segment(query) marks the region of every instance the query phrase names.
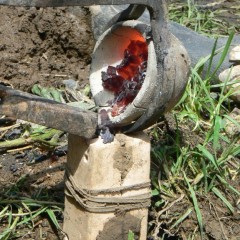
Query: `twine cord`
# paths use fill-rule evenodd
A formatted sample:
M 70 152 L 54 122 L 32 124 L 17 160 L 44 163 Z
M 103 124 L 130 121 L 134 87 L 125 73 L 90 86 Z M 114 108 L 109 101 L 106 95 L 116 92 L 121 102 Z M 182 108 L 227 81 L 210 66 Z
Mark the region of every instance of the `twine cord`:
M 139 194 L 128 196 L 123 196 L 113 197 L 108 195 L 120 195 L 124 192 L 133 191 L 131 190 L 149 189 L 150 185 L 150 182 L 143 183 L 127 186 L 118 187 L 109 189 L 93 190 L 87 190 L 77 186 L 69 170 L 66 169 L 65 178 L 65 194 L 69 197 L 73 198 L 82 208 L 89 212 L 101 213 L 114 212 L 119 212 L 132 210 L 137 209 L 148 208 L 150 205 L 150 197 L 151 197 L 150 193 Z M 106 194 L 109 196 L 101 196 Z

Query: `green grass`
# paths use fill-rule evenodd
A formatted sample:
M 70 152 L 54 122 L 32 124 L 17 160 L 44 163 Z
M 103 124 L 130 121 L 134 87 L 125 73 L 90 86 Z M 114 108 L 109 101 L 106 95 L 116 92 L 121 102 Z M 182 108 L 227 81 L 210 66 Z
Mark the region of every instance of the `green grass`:
M 220 10 L 210 11 L 212 10 L 202 10 L 197 8 L 194 4 L 194 0 L 189 0 L 183 1 L 177 4 L 175 3 L 169 4 L 169 16 L 170 20 L 177 22 L 197 32 L 202 33 L 206 35 L 213 36 L 227 35 L 231 32 L 239 32 L 240 30 L 238 25 L 231 24 L 226 21 L 224 21 L 218 17 Z
M 236 212 L 233 199 L 239 199 L 240 193 L 235 187 L 230 184 L 234 179 L 239 178 L 240 139 L 240 135 L 231 135 L 224 129 L 228 120 L 240 129 L 239 123 L 230 117 L 229 113 L 233 110 L 234 104 L 230 98 L 233 90 L 227 90 L 227 86 L 234 84 L 235 82 L 228 82 L 215 85 L 211 85 L 211 80 L 226 57 L 231 42 L 233 37 L 233 32 L 240 31 L 233 25 L 230 29 L 228 24 L 216 18 L 215 13 L 208 11 L 199 11 L 189 0 L 187 4 L 171 4 L 169 8 L 170 12 L 170 19 L 193 29 L 198 32 L 213 36 L 229 35 L 228 41 L 224 49 L 221 49 L 221 58 L 215 70 L 210 74 L 212 60 L 216 52 L 215 47 L 209 56 L 203 59 L 199 59 L 198 63 L 191 71 L 191 75 L 185 92 L 182 98 L 172 112 L 175 120 L 175 127 L 164 129 L 162 125 L 153 129 L 151 133 L 152 141 L 152 194 L 153 198 L 152 207 L 152 212 L 162 213 L 150 220 L 150 235 L 160 237 L 155 239 L 167 239 L 171 236 L 177 236 L 182 237 L 180 227 L 186 219 L 196 219 L 197 223 L 196 228 L 192 229 L 192 233 L 184 232 L 186 239 L 205 238 L 205 224 L 211 224 L 205 221 L 202 211 L 204 199 L 208 199 L 214 195 L 217 199 L 221 201 L 228 211 L 230 216 Z M 208 69 L 204 78 L 202 75 L 202 70 L 204 66 Z M 185 210 L 178 210 L 178 206 L 185 206 Z M 183 196 L 179 202 L 179 196 Z M 183 136 L 187 133 L 190 136 Z M 209 65 L 205 66 L 207 61 Z
M 134 232 L 133 232 L 130 230 L 129 229 L 128 236 L 128 240 L 134 240 Z
M 232 197 L 239 198 L 240 194 L 229 182 L 239 176 L 240 138 L 239 135 L 231 136 L 225 131 L 226 122 L 230 119 L 229 114 L 232 109 L 230 100 L 231 90 L 227 92 L 226 85 L 230 83 L 218 84 L 219 92 L 212 94 L 216 87 L 211 84 L 211 79 L 214 74 L 207 74 L 205 78 L 202 78 L 201 71 L 208 58 L 211 65 L 211 60 L 215 53 L 213 48 L 212 54 L 204 59 L 200 59 L 198 64 L 193 69 L 186 90 L 182 98 L 173 111 L 175 119 L 175 128 L 170 131 L 163 131 L 160 127 L 156 127 L 151 133 L 153 142 L 152 153 L 153 164 L 152 171 L 153 195 L 154 197 L 153 208 L 160 210 L 175 201 L 180 195 L 184 195 L 182 203 L 186 202 L 189 207 L 186 212 L 175 212 L 175 216 L 169 217 L 168 215 L 168 220 L 171 224 L 162 221 L 162 225 L 167 225 L 165 232 L 168 236 L 172 234 L 178 234 L 176 227 L 193 213 L 193 209 L 198 223 L 198 228 L 195 233 L 202 238 L 204 237 L 204 225 L 206 224 L 202 215 L 200 206 L 203 199 L 210 194 L 214 194 L 229 210 L 229 214 L 233 214 L 236 210 L 232 203 Z M 228 42 L 222 52 L 222 56 L 217 67 L 221 65 L 222 60 L 225 58 L 233 36 L 231 33 Z M 187 140 L 181 139 L 186 130 L 190 135 Z M 232 122 L 239 127 L 239 123 L 231 119 Z M 198 137 L 198 141 L 189 142 Z M 153 232 L 159 231 L 159 225 Z M 196 235 L 187 237 L 195 239 Z M 165 239 L 163 233 L 160 239 Z M 155 222 L 161 222 L 159 218 Z
M 7 197 L 4 199 L 0 199 L 0 226 L 1 224 L 0 238 L 1 240 L 14 239 L 20 238 L 25 236 L 29 231 L 33 231 L 38 225 L 44 217 L 49 219 L 52 224 L 56 230 L 61 232 L 61 228 L 59 224 L 57 219 L 56 214 L 62 214 L 63 203 L 53 202 L 20 197 L 14 200 Z

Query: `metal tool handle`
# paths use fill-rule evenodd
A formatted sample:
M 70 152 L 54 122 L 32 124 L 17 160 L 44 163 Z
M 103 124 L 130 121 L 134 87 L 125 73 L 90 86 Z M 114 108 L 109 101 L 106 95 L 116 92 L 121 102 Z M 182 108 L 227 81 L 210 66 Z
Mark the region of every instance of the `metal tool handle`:
M 11 88 L 0 85 L 0 113 L 12 117 L 17 118 L 49 127 L 64 131 L 76 135 L 89 139 L 94 137 L 96 133 L 97 125 L 97 113 L 89 111 L 87 111 L 51 100 L 40 97 L 34 95 L 11 89 Z

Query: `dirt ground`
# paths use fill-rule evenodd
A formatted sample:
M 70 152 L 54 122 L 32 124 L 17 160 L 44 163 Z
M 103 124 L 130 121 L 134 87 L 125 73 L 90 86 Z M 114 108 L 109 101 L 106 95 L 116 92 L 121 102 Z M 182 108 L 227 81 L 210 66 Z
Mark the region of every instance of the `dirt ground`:
M 0 56 L 0 82 L 7 82 L 11 84 L 16 88 L 28 91 L 33 84 L 38 83 L 56 86 L 61 83 L 61 80 L 68 79 L 72 79 L 80 81 L 86 80 L 88 75 L 88 69 L 94 44 L 91 32 L 89 14 L 88 10 L 79 7 L 69 8 L 59 8 L 55 9 L 51 8 L 46 9 L 28 8 L 0 7 Z
M 14 88 L 29 92 L 31 88 L 34 84 L 39 83 L 43 86 L 58 86 L 62 85 L 62 80 L 71 79 L 78 81 L 81 88 L 88 82 L 89 66 L 94 43 L 91 30 L 90 22 L 90 17 L 88 9 L 77 7 L 52 9 L 0 7 L 0 82 L 8 85 L 12 85 Z M 46 156 L 44 161 L 39 161 L 35 164 L 31 164 L 32 160 L 39 159 L 48 154 L 45 150 L 36 148 L 36 146 L 32 149 L 23 151 L 19 150 L 11 153 L 0 153 L 0 196 L 4 197 L 6 191 L 10 186 L 14 186 L 16 182 L 23 182 L 20 186 L 20 192 L 12 190 L 14 200 L 19 197 L 19 192 L 22 197 L 34 197 L 38 194 L 49 196 L 49 200 L 63 203 L 64 199 L 64 164 L 66 160 L 66 154 L 62 154 L 56 162 Z M 41 225 L 41 230 L 45 239 L 58 239 L 48 222 L 45 219 Z M 40 228 L 36 227 L 35 230 L 26 235 L 24 239 L 38 239 Z M 2 123 L 0 127 L 6 126 L 6 123 Z M 0 232 L 4 226 L 0 224 Z
M 71 79 L 77 80 L 80 84 L 80 86 L 84 86 L 88 80 L 89 66 L 94 45 L 90 23 L 90 17 L 88 9 L 76 7 L 72 8 L 61 8 L 55 9 L 0 7 L 0 83 L 9 84 L 18 89 L 29 91 L 35 83 L 48 86 L 58 86 L 62 84 L 62 80 Z M 17 182 L 18 183 L 24 179 L 24 183 L 21 187 L 21 196 L 29 197 L 33 197 L 40 193 L 50 197 L 51 200 L 63 203 L 64 197 L 63 189 L 64 167 L 66 160 L 66 152 L 59 155 L 59 157 L 57 161 L 47 156 L 47 151 L 34 147 L 31 149 L 14 151 L 10 153 L 0 153 L 0 196 L 4 196 L 6 190 Z M 206 224 L 206 231 L 209 239 L 225 239 L 238 240 L 240 235 L 239 221 L 238 216 L 228 216 L 228 212 L 219 200 L 213 196 L 209 196 L 209 198 L 202 199 L 201 208 L 206 222 L 211 222 L 211 225 Z M 51 240 L 60 239 L 52 229 L 49 223 L 45 221 L 41 224 L 45 239 Z M 192 232 L 197 226 L 197 221 L 193 216 L 181 226 L 180 231 L 183 235 L 188 232 Z M 222 236 L 222 231 L 219 230 L 218 218 L 226 218 L 225 236 Z M 39 228 L 35 228 L 35 230 L 29 233 L 25 239 L 38 239 L 39 233 Z M 190 128 L 188 133 L 185 128 L 186 141 L 191 142 L 192 137 Z M 45 159 L 32 164 L 33 159 L 39 159 L 44 155 Z M 186 206 L 176 205 L 176 212 L 180 208 L 186 208 Z M 239 189 L 240 180 L 233 184 Z M 4 122 L 0 127 L 6 126 Z M 19 196 L 13 196 L 14 199 Z

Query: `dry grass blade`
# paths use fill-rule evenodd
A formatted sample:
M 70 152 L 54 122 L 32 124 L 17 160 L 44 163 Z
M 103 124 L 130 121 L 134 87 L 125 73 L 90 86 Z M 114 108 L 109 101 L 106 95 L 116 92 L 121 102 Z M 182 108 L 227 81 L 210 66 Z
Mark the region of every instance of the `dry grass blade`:
M 215 193 L 217 197 L 219 197 L 229 209 L 233 214 L 234 212 L 234 208 L 231 204 L 223 195 L 216 187 L 213 187 L 212 189 L 213 193 Z
M 175 223 L 169 228 L 172 229 L 178 225 L 182 222 L 192 213 L 193 209 L 191 208 L 189 208 Z

